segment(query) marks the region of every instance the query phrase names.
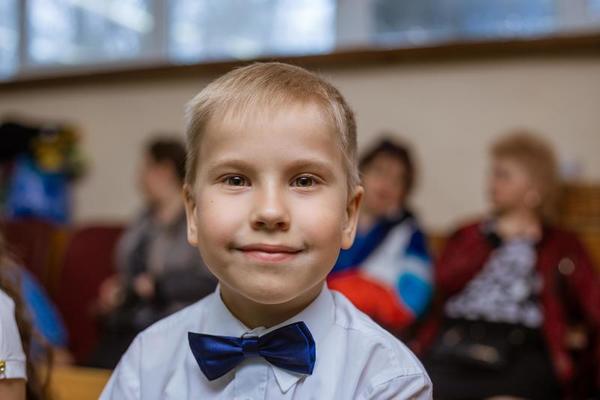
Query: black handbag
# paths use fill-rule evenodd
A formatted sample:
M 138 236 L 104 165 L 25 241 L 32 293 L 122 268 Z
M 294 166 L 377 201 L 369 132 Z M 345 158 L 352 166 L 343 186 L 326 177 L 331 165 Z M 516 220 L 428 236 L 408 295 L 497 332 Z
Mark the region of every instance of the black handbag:
M 527 335 L 524 329 L 506 324 L 499 324 L 480 321 L 454 320 L 447 320 L 443 325 L 441 334 L 431 349 L 431 355 L 436 361 L 454 363 L 458 363 L 467 367 L 481 368 L 493 371 L 501 371 L 510 364 L 511 356 L 518 346 L 524 343 Z

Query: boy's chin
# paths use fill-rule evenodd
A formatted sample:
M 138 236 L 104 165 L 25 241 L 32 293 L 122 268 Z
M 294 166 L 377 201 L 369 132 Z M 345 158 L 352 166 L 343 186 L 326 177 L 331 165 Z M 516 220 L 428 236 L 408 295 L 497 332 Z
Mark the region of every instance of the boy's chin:
M 263 305 L 273 305 L 273 306 L 299 302 L 303 302 L 303 299 L 312 297 L 310 292 L 315 292 L 316 286 L 308 288 L 296 285 L 274 284 L 266 284 L 263 282 L 252 285 L 251 282 L 245 282 L 245 284 L 237 290 L 238 294 L 255 303 Z M 318 285 L 319 289 L 323 284 Z
M 262 284 L 261 287 L 253 288 L 246 288 L 243 293 L 246 298 L 258 304 L 267 305 L 277 305 L 289 303 L 297 297 L 297 290 L 280 286 L 278 287 L 264 287 Z

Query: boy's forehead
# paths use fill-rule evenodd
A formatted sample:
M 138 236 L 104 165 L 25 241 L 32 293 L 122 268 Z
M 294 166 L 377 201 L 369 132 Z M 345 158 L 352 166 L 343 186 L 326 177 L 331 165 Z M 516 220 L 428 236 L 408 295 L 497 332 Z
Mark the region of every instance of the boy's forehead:
M 219 141 L 219 137 L 225 140 L 238 137 L 251 137 L 259 135 L 265 138 L 284 135 L 291 130 L 308 130 L 325 134 L 332 138 L 337 138 L 337 133 L 331 118 L 324 109 L 314 102 L 302 103 L 297 102 L 278 106 L 260 105 L 230 107 L 212 115 L 203 132 L 203 143 Z
M 281 118 L 300 117 L 308 117 L 325 125 L 331 125 L 331 119 L 325 107 L 315 101 L 296 101 L 286 102 L 276 102 L 244 103 L 240 104 L 234 103 L 215 112 L 209 122 L 209 126 L 220 128 L 238 129 L 250 125 L 271 125 L 275 121 L 280 122 Z
M 316 107 L 311 106 L 283 107 L 275 112 L 265 113 L 256 112 L 239 115 L 226 115 L 214 117 L 207 125 L 199 146 L 199 165 L 202 169 L 221 164 L 223 160 L 240 159 L 258 161 L 262 159 L 279 160 L 289 163 L 295 160 L 313 160 L 322 159 L 328 164 L 342 160 L 341 143 L 335 130 Z

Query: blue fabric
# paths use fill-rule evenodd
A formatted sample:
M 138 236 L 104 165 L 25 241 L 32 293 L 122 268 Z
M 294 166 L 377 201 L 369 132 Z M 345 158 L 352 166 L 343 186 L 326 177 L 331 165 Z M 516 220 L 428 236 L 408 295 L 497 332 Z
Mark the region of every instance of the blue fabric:
M 21 268 L 19 271 L 20 277 L 22 294 L 27 308 L 32 318 L 33 325 L 51 345 L 58 347 L 63 347 L 67 345 L 67 333 L 63 323 L 56 309 L 47 296 L 45 292 L 30 273 Z
M 428 249 L 427 240 L 425 236 L 421 230 L 416 229 L 411 237 L 411 238 L 405 252 L 406 256 L 413 256 L 425 261 L 430 262 L 430 258 Z
M 421 276 L 407 271 L 400 276 L 397 285 L 396 290 L 406 307 L 410 309 L 415 316 L 421 316 L 426 310 L 432 295 L 433 291 L 432 283 Z M 413 233 L 406 248 L 405 253 L 406 260 L 412 260 L 423 265 L 424 268 L 428 268 L 431 262 L 426 237 L 421 230 L 416 229 Z
M 240 338 L 227 336 L 218 336 L 188 332 L 188 341 L 193 354 L 200 368 L 207 378 L 212 381 L 224 375 L 235 367 L 246 357 L 261 356 L 274 365 L 281 368 L 304 374 L 312 374 L 316 357 L 315 342 L 308 328 L 304 322 L 298 322 L 277 329 L 260 337 L 244 337 Z
M 60 223 L 68 223 L 70 219 L 71 200 L 67 175 L 62 172 L 50 172 L 41 170 L 29 156 L 22 156 L 17 159 L 9 187 L 6 203 L 6 215 L 11 218 L 24 217 L 37 217 Z
M 404 273 L 399 279 L 397 287 L 397 291 L 404 303 L 416 316 L 420 316 L 426 309 L 432 294 L 432 285 L 428 282 L 423 280 L 422 278 L 410 273 Z
M 399 218 L 391 219 L 383 219 L 377 223 L 366 233 L 361 233 L 357 232 L 353 245 L 348 249 L 341 251 L 336 262 L 332 270 L 333 273 L 343 271 L 354 268 L 358 268 L 384 240 L 391 229 L 412 215 L 408 212 L 404 212 Z

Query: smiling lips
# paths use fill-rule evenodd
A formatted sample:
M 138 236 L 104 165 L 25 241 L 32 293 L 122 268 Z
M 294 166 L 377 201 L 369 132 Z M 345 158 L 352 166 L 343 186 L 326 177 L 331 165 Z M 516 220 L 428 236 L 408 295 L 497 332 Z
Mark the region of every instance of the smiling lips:
M 301 249 L 280 245 L 256 244 L 252 244 L 236 248 L 240 251 L 247 257 L 259 261 L 276 263 L 290 260 L 300 253 Z

